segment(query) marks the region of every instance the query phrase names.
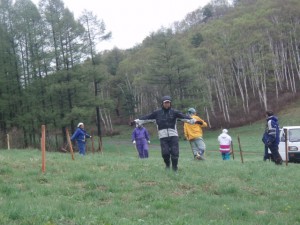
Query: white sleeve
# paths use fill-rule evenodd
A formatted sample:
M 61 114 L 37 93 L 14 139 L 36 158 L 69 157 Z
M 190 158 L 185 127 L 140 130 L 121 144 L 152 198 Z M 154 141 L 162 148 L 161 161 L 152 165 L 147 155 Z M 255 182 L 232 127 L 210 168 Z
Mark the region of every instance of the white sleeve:
M 157 121 L 155 120 L 145 120 L 135 119 L 134 121 L 138 124 L 142 125 L 143 124 L 153 122 L 154 123 Z
M 197 119 L 191 118 L 193 119 L 178 119 L 176 120 L 180 121 L 191 124 L 195 124 L 196 120 Z

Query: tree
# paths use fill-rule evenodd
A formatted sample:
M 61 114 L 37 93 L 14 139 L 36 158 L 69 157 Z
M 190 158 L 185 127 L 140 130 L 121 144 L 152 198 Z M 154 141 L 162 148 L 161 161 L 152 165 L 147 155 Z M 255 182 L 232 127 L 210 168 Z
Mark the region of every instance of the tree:
M 91 59 L 92 64 L 95 69 L 96 64 L 95 56 L 96 54 L 96 46 L 99 40 L 100 41 L 106 40 L 111 37 L 111 33 L 110 32 L 106 33 L 106 29 L 105 24 L 103 20 L 98 20 L 96 16 L 91 12 L 89 12 L 85 10 L 80 18 L 80 20 L 85 29 L 85 34 L 83 40 L 84 43 L 86 43 L 85 48 L 87 50 L 86 54 L 87 53 Z M 98 104 L 96 107 L 96 109 L 97 127 L 99 139 L 100 139 L 100 146 L 102 143 L 101 131 L 100 120 L 100 109 Z M 97 99 L 98 94 L 100 91 L 99 86 L 100 88 L 100 83 L 98 78 L 96 76 L 95 70 L 94 70 L 92 75 L 94 78 L 94 90 L 95 98 Z
M 76 85 L 74 85 L 74 78 L 76 79 L 74 68 L 81 62 L 83 53 L 82 52 L 82 46 L 81 37 L 83 36 L 84 28 L 79 22 L 75 20 L 73 14 L 68 9 L 64 8 L 63 2 L 59 0 L 42 0 L 40 3 L 40 7 L 45 24 L 44 29 L 48 31 L 47 44 L 45 47 L 50 52 L 48 61 L 50 62 L 49 67 L 50 72 L 54 73 L 60 76 L 57 80 L 58 83 L 53 83 L 57 92 L 54 94 L 59 94 L 58 98 L 50 97 L 53 102 L 51 106 L 55 107 L 58 105 L 57 109 L 61 112 L 58 113 L 60 122 L 54 124 L 60 124 L 64 140 L 66 142 L 66 136 L 65 129 L 68 124 L 64 122 L 64 118 L 68 116 L 76 105 L 75 103 L 76 93 Z M 73 132 L 75 126 L 75 122 L 73 118 L 71 118 L 70 123 L 71 128 Z M 56 66 L 53 68 L 52 63 Z
M 178 96 L 177 100 L 183 100 L 184 96 L 185 96 L 188 85 L 193 82 L 193 62 L 189 60 L 188 56 L 183 50 L 179 43 L 174 39 L 173 40 L 173 35 L 170 30 L 166 30 L 168 31 L 158 33 L 155 45 L 155 51 L 152 59 L 149 65 L 149 74 L 147 79 L 153 84 L 158 85 L 162 91 L 162 95 L 170 94 L 172 96 Z
M 203 35 L 202 37 L 201 33 L 197 32 L 199 33 L 194 34 L 191 39 L 191 42 L 192 46 L 196 48 L 199 47 L 203 40 Z
M 117 48 L 113 48 L 111 51 L 107 52 L 103 58 L 103 63 L 107 66 L 108 70 L 108 72 L 112 75 L 116 75 L 118 70 L 118 68 L 123 59 L 125 58 L 124 55 L 123 51 L 122 51 Z
M 6 0 L 1 2 L 0 9 L 0 16 L 1 38 L 1 72 L 1 80 L 5 85 L 0 87 L 1 92 L 0 92 L 2 103 L 3 108 L 0 109 L 5 111 L 1 113 L 3 119 L 1 122 L 2 129 L 6 132 L 9 127 L 18 126 L 17 116 L 23 114 L 23 108 L 24 104 L 23 93 L 21 76 L 20 71 L 20 64 L 18 51 L 17 32 L 14 19 L 16 15 L 11 1 Z M 20 124 L 20 127 L 24 129 L 24 134 L 25 146 L 28 145 L 25 131 L 25 127 Z

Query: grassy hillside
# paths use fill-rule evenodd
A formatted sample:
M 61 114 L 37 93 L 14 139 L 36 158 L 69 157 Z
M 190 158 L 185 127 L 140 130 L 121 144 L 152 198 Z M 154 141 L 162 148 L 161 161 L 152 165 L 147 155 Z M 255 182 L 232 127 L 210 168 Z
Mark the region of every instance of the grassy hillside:
M 13 225 L 19 224 L 54 225 L 96 225 L 103 224 L 108 225 L 149 224 L 184 224 L 188 225 L 211 224 L 300 224 L 298 188 L 300 184 L 297 178 L 299 164 L 291 164 L 287 166 L 277 166 L 269 162 L 263 162 L 261 158 L 252 154 L 247 156 L 244 165 L 238 159 L 225 162 L 221 160 L 219 153 L 212 151 L 206 161 L 193 161 L 190 151 L 182 150 L 179 162 L 179 171 L 177 175 L 170 171 L 165 171 L 159 151 L 151 150 L 149 160 L 137 160 L 134 147 L 111 141 L 105 147 L 106 151 L 102 154 L 89 154 L 84 158 L 76 154 L 73 162 L 69 154 L 55 153 L 47 153 L 46 174 L 41 174 L 41 155 L 39 150 L 4 150 L 0 152 L 0 224 Z
M 256 153 L 262 155 L 264 150 L 263 144 L 261 140 L 265 127 L 265 118 L 256 122 L 241 127 L 235 128 L 230 128 L 226 127 L 229 131 L 229 133 L 233 139 L 234 148 L 237 152 L 239 149 L 238 140 L 238 136 L 240 137 L 241 149 L 245 152 Z M 300 125 L 300 99 L 290 104 L 285 106 L 278 112 L 274 112 L 279 119 L 280 126 L 291 126 Z M 222 129 L 216 130 L 212 130 L 208 128 L 204 128 L 204 137 L 207 147 L 207 153 L 218 149 L 218 145 L 217 138 L 220 133 Z M 115 129 L 120 129 L 121 136 L 120 134 L 116 139 L 124 140 L 126 144 L 130 144 L 131 137 L 131 133 L 134 127 L 120 126 Z M 152 143 L 154 144 L 155 148 L 159 149 L 159 141 L 157 137 L 157 133 L 156 128 L 153 124 L 145 124 L 151 135 Z M 190 148 L 188 142 L 183 140 L 182 130 L 183 124 L 178 122 L 178 128 L 181 140 L 182 148 L 187 150 Z M 110 138 L 106 138 L 103 141 L 112 139 Z M 262 118 L 264 113 L 262 112 Z M 111 138 L 115 139 L 116 137 Z
M 53 152 L 46 152 L 46 173 L 41 173 L 41 152 L 37 150 L 0 150 L 0 224 L 15 225 L 103 225 L 167 224 L 188 225 L 210 224 L 214 225 L 251 224 L 300 224 L 299 187 L 298 173 L 300 164 L 293 164 L 278 166 L 271 162 L 262 162 L 263 148 L 260 138 L 264 128 L 264 120 L 256 123 L 235 129 L 230 129 L 230 133 L 233 137 L 236 154 L 236 160 L 222 161 L 220 154 L 217 150 L 216 138 L 220 131 L 205 130 L 205 138 L 207 145 L 206 161 L 194 161 L 187 141 L 180 141 L 180 148 L 179 170 L 177 175 L 170 171 L 165 171 L 155 131 L 150 148 L 150 158 L 145 160 L 139 160 L 136 155 L 136 151 L 130 141 L 131 129 L 125 128 L 120 137 L 104 137 L 104 149 L 103 154 L 97 153 L 81 157 L 76 153 L 74 162 L 69 154 Z M 279 112 L 279 118 L 282 125 L 300 125 L 298 104 L 294 103 L 289 109 Z M 242 165 L 238 152 L 238 145 L 236 141 L 238 134 L 241 139 L 241 144 L 244 151 L 244 162 Z

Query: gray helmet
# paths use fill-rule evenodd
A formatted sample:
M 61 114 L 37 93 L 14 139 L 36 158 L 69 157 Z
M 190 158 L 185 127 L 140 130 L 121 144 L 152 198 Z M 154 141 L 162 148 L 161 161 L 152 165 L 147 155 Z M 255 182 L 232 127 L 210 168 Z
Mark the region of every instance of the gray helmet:
M 170 96 L 163 96 L 162 99 L 162 103 L 167 102 L 167 101 L 171 102 L 172 100 Z
M 189 114 L 195 114 L 196 112 L 197 111 L 193 108 L 189 108 L 188 111 Z

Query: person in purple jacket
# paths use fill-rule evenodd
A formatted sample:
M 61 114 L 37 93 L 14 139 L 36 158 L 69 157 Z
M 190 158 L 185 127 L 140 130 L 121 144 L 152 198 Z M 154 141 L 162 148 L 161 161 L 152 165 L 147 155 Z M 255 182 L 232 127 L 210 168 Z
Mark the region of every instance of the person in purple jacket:
M 141 125 L 142 124 L 137 123 L 135 128 L 132 133 L 132 142 L 135 146 L 136 144 L 136 150 L 137 148 L 139 158 L 143 159 L 144 158 L 148 158 L 149 156 L 148 149 L 148 144 L 150 144 L 150 137 L 148 132 L 146 128 Z

